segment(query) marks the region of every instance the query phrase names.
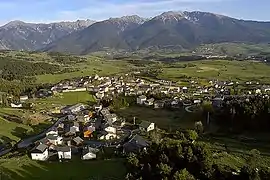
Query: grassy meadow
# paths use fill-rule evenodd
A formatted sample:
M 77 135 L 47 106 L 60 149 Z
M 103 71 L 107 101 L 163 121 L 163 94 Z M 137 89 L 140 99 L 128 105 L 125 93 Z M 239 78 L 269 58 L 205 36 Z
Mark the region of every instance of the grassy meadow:
M 164 65 L 163 69 L 163 73 L 159 74 L 158 78 L 163 78 L 177 81 L 185 76 L 193 79 L 204 80 L 216 79 L 223 80 L 233 80 L 241 82 L 250 81 L 257 81 L 263 83 L 270 83 L 270 68 L 268 64 L 258 62 L 250 61 L 238 61 L 216 60 L 205 60 L 203 61 L 180 62 L 166 65 Z M 187 67 L 183 67 L 183 65 L 187 65 Z
M 125 118 L 131 122 L 133 121 L 133 117 L 135 117 L 138 121 L 137 123 L 144 121 L 154 122 L 159 128 L 168 130 L 185 129 L 193 129 L 194 127 L 194 122 L 195 122 L 191 113 L 187 113 L 184 109 L 169 110 L 163 109 L 153 109 L 153 107 L 133 106 L 131 106 L 126 108 L 118 110 L 116 113 L 120 116 Z
M 50 74 L 40 75 L 36 76 L 37 80 L 37 83 L 56 83 L 62 80 L 67 79 L 84 76 L 97 74 L 102 75 L 110 75 L 118 73 L 122 73 L 129 72 L 129 71 L 132 67 L 132 65 L 125 61 L 112 61 L 104 60 L 99 58 L 95 59 L 89 56 L 86 62 L 70 65 L 75 71 L 61 74 Z
M 41 99 L 33 99 L 28 102 L 34 102 L 34 108 L 37 110 L 48 110 L 55 107 L 61 107 L 67 105 L 72 105 L 78 103 L 86 103 L 86 104 L 95 102 L 96 101 L 95 97 L 87 92 L 67 92 L 65 93 L 60 93 L 50 97 Z

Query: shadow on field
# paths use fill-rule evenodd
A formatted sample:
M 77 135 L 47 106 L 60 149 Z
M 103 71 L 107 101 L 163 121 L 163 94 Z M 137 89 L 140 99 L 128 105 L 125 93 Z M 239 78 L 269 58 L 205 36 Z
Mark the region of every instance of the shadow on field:
M 44 123 L 40 123 L 36 125 L 32 125 L 31 127 L 32 129 L 30 132 L 28 129 L 21 127 L 16 127 L 16 128 L 12 130 L 11 134 L 21 139 L 27 138 L 27 137 L 39 134 L 45 130 L 52 125 Z
M 1 117 L 4 119 L 6 119 L 8 121 L 18 123 L 22 123 L 22 118 L 15 115 L 11 115 L 6 113 L 1 113 L 0 116 Z
M 91 179 L 96 180 L 115 180 L 124 179 L 125 173 L 125 168 L 121 160 L 93 161 L 89 161 L 73 160 L 69 162 L 30 162 L 33 164 L 28 165 L 24 165 L 20 166 L 20 161 L 17 162 L 18 164 L 16 168 L 11 168 L 15 170 L 10 170 L 10 168 L 3 167 L 4 165 L 0 163 L 0 179 L 3 180 L 49 180 L 47 179 L 56 180 L 87 180 Z M 26 161 L 31 161 L 30 159 Z

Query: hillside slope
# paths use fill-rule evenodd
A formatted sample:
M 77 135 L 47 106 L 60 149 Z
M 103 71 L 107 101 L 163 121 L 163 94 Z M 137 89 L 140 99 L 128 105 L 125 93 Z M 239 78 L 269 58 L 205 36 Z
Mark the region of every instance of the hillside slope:
M 149 20 L 146 20 L 137 16 L 129 16 L 111 19 L 96 23 L 89 27 L 71 34 L 63 38 L 48 45 L 45 49 L 47 51 L 54 51 L 69 52 L 77 54 L 86 54 L 90 52 L 109 49 L 116 49 L 135 50 L 153 47 L 162 48 L 171 48 L 178 47 L 188 49 L 201 44 L 231 42 L 264 43 L 270 42 L 270 22 L 260 22 L 239 20 L 225 16 L 204 12 L 171 12 L 166 12 Z

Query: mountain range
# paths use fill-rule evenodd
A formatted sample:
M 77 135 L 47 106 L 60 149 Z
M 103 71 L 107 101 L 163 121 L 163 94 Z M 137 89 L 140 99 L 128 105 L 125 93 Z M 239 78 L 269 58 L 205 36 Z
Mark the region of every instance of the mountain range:
M 77 54 L 86 54 L 91 52 L 109 49 L 126 50 L 130 51 L 148 48 L 173 48 L 188 49 L 193 48 L 201 44 L 205 44 L 227 42 L 262 43 L 270 43 L 270 22 L 262 22 L 241 20 L 221 15 L 205 12 L 193 11 L 195 12 L 178 12 L 168 11 L 149 19 L 143 18 L 136 15 L 130 16 L 126 16 L 119 18 L 111 18 L 107 20 L 96 22 L 89 20 L 83 21 L 54 23 L 50 24 L 33 24 L 16 21 L 11 22 L 4 26 L 0 27 L 0 49 L 30 50 L 55 51 Z
M 49 44 L 67 35 L 76 31 L 79 31 L 89 26 L 95 22 L 90 20 L 80 20 L 73 22 L 64 22 L 45 24 L 39 24 L 27 23 L 20 21 L 12 21 L 5 25 L 0 28 L 0 49 L 23 50 L 37 50 L 45 47 Z

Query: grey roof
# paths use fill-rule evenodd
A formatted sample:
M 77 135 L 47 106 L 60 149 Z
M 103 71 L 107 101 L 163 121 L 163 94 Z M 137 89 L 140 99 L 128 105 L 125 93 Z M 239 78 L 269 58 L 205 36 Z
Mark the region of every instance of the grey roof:
M 151 122 L 147 121 L 142 121 L 142 124 L 141 122 L 140 127 L 147 128 L 150 126 Z
M 104 115 L 104 118 L 108 120 L 115 118 L 117 118 L 117 115 L 115 114 L 108 114 Z
M 79 107 L 85 108 L 84 107 L 84 105 L 80 103 L 78 104 L 76 104 L 71 106 L 67 106 L 62 109 L 62 110 L 66 111 L 70 111 Z
M 71 128 L 70 126 L 69 132 L 72 133 L 76 133 L 76 128 L 72 126 Z
M 73 126 L 79 127 L 80 126 L 78 122 L 73 122 Z
M 57 140 L 58 135 L 50 134 L 47 136 L 48 141 L 49 140 Z
M 82 151 L 83 155 L 84 155 L 90 152 L 90 153 L 94 153 L 94 154 L 98 152 L 99 150 L 95 148 L 93 148 L 89 146 L 85 146 L 83 149 L 83 153 Z
M 47 150 L 45 149 L 49 147 L 48 146 L 43 144 L 41 144 L 39 145 L 35 148 L 43 152 L 43 151 Z
M 78 144 L 82 143 L 84 140 L 78 136 L 79 137 L 77 137 L 72 140 Z
M 44 152 L 48 147 L 48 146 L 44 144 L 40 144 L 35 148 L 34 149 L 32 152 Z
M 131 152 L 138 151 L 143 148 L 149 146 L 149 143 L 142 137 L 138 135 L 135 135 L 129 142 L 125 143 L 123 147 L 125 148 L 123 149 L 127 152 Z
M 154 98 L 152 98 L 150 99 L 146 100 L 149 102 L 154 102 Z
M 105 108 L 101 110 L 101 113 L 103 116 L 107 114 L 111 114 L 110 113 L 109 109 Z
M 56 149 L 57 151 L 66 152 L 72 151 L 71 150 L 71 148 L 67 146 L 57 146 Z
M 144 95 L 142 95 L 137 98 L 141 99 L 144 99 L 148 98 Z
M 108 131 L 104 131 L 100 132 L 97 136 L 99 138 L 104 135 L 105 136 L 110 133 L 106 132 Z

